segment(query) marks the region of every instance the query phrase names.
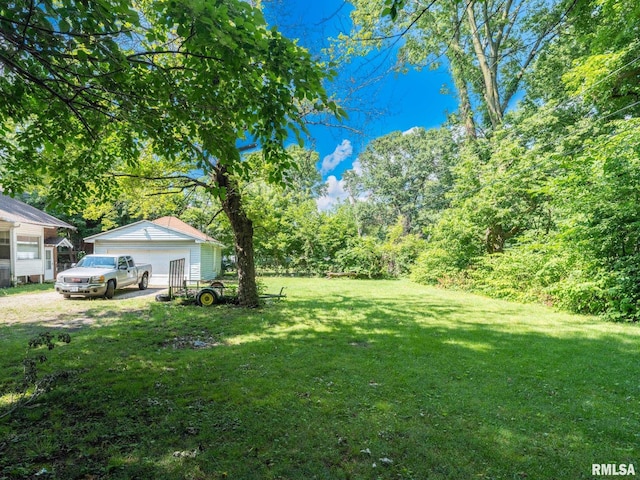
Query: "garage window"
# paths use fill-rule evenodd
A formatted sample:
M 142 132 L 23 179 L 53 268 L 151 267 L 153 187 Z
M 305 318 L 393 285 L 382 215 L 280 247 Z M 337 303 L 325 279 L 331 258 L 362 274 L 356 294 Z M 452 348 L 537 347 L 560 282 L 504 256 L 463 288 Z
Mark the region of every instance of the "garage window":
M 18 235 L 16 247 L 17 247 L 17 260 L 26 260 L 39 259 L 41 258 L 40 247 L 40 237 L 36 236 L 28 236 Z

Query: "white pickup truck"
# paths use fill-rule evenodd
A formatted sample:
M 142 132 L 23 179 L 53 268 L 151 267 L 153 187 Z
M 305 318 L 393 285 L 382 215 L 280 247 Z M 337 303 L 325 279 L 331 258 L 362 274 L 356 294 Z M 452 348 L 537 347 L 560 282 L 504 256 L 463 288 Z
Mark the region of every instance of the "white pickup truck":
M 69 299 L 72 295 L 98 297 L 113 298 L 115 290 L 137 284 L 140 290 L 147 289 L 152 270 L 151 264 L 136 265 L 132 257 L 127 255 L 93 254 L 84 257 L 72 268 L 58 274 L 55 285 L 55 290 Z

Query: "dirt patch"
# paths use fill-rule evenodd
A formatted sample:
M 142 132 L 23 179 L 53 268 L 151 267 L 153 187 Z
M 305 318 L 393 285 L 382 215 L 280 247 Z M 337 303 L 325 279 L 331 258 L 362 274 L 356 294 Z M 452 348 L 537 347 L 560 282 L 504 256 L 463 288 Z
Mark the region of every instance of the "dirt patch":
M 193 349 L 200 349 L 216 347 L 223 344 L 212 336 L 201 337 L 197 336 L 183 336 L 173 338 L 162 343 L 161 346 L 165 348 L 182 349 L 188 348 Z
M 17 324 L 40 324 L 52 327 L 62 327 L 76 329 L 85 327 L 96 323 L 97 319 L 102 319 L 105 307 L 111 306 L 120 311 L 139 310 L 142 303 L 147 303 L 154 300 L 155 295 L 164 291 L 164 289 L 156 288 L 150 288 L 146 290 L 128 289 L 117 291 L 113 299 L 73 297 L 65 300 L 63 296 L 53 290 L 44 292 L 19 294 L 0 297 L 0 324 L 8 325 Z

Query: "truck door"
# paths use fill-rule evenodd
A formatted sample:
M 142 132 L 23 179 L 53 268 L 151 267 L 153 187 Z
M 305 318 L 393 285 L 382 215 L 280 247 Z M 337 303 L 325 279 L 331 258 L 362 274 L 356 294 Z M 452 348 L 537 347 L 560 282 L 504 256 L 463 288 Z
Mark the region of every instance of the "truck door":
M 139 281 L 138 274 L 138 270 L 132 257 L 128 256 L 127 259 L 129 270 L 130 275 L 129 280 L 130 278 L 131 283 L 138 283 Z
M 117 276 L 118 287 L 124 287 L 133 283 L 132 276 L 135 272 L 131 272 L 126 257 L 122 256 L 123 257 L 118 257 Z

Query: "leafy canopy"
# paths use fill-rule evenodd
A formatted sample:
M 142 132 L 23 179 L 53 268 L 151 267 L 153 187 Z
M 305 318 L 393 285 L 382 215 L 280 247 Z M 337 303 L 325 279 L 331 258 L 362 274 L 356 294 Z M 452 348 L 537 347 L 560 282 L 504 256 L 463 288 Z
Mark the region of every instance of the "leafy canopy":
M 34 0 L 30 2 L 11 2 L 0 6 L 0 131 L 0 172 L 3 188 L 14 193 L 46 179 L 78 194 L 91 179 L 91 193 L 106 191 L 112 170 L 136 163 L 144 144 L 151 144 L 156 155 L 181 159 L 183 167 L 207 172 L 220 163 L 236 173 L 247 171 L 240 159 L 239 142 L 261 145 L 266 160 L 274 165 L 273 179 L 279 180 L 290 164 L 283 142 L 293 133 L 300 135 L 306 129 L 298 111 L 302 104 L 339 113 L 338 107 L 327 99 L 322 83 L 325 73 L 323 66 L 313 61 L 307 51 L 267 26 L 261 12 L 244 1 L 179 0 L 132 3 L 125 0 L 104 0 L 89 2 L 82 0 Z

